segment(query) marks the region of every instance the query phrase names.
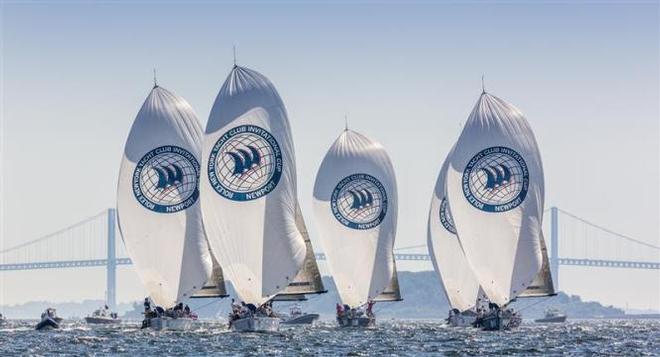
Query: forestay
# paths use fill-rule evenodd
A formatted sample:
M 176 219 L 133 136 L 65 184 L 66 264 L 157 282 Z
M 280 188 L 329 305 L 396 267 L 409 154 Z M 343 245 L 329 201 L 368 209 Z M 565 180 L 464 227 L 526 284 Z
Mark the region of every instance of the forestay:
M 161 87 L 155 86 L 145 101 L 133 124 L 127 140 L 120 169 L 117 205 L 120 231 L 127 251 L 143 284 L 156 304 L 165 307 L 170 307 L 199 290 L 207 280 L 211 272 L 211 259 L 203 229 L 198 186 L 199 178 L 202 131 L 196 116 L 190 106 L 184 99 Z
M 468 119 L 451 155 L 447 178 L 447 196 L 463 250 L 479 282 L 491 301 L 500 305 L 506 304 L 525 290 L 530 284 L 542 266 L 541 246 L 541 229 L 544 199 L 544 182 L 542 164 L 536 141 L 527 120 L 517 108 L 490 94 L 483 92 Z
M 297 194 L 294 149 L 286 109 L 274 86 L 266 77 L 255 71 L 235 65 L 216 98 L 207 124 L 203 147 L 202 181 L 200 186 L 205 224 L 211 249 L 222 267 L 227 279 L 231 281 L 239 297 L 246 302 L 260 305 L 287 287 L 301 268 L 306 252 L 304 239 L 296 224 Z
M 333 277 L 343 303 L 355 307 L 359 306 L 383 293 L 394 275 L 393 250 L 397 219 L 397 190 L 394 172 L 390 159 L 381 145 L 352 130 L 345 130 L 332 145 L 324 158 L 318 171 L 314 188 L 314 212 L 319 226 L 320 236 L 330 271 Z
M 445 160 L 438 175 L 432 197 L 427 227 L 427 242 L 430 255 L 435 271 L 438 275 L 443 286 L 445 294 L 451 307 L 463 311 L 471 309 L 475 306 L 480 289 L 479 285 L 460 244 L 448 201 L 445 194 L 447 170 L 451 153 Z

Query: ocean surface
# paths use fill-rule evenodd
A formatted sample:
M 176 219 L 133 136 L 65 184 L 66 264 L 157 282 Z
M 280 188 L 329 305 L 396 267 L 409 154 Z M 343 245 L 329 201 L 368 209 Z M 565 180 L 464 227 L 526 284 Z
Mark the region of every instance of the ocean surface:
M 440 321 L 419 321 L 391 320 L 379 321 L 376 329 L 339 329 L 330 321 L 323 321 L 314 326 L 286 328 L 276 333 L 237 333 L 227 331 L 226 324 L 201 322 L 190 332 L 156 332 L 152 330 L 140 330 L 137 322 L 125 323 L 117 327 L 90 327 L 82 322 L 65 322 L 61 330 L 33 331 L 34 321 L 10 321 L 0 328 L 0 356 L 46 356 L 61 355 L 94 356 L 118 355 L 125 356 L 156 356 L 257 355 L 312 356 L 316 355 L 337 356 L 381 356 L 468 355 L 631 355 L 660 355 L 660 320 L 570 320 L 563 324 L 542 325 L 526 322 L 517 330 L 501 332 L 488 332 L 447 327 Z

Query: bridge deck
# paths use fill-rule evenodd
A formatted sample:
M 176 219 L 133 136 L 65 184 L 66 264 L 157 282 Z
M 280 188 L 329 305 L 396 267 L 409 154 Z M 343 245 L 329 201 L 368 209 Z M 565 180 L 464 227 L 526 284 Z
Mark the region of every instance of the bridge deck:
M 88 267 L 95 267 L 107 265 L 108 259 L 97 259 L 95 260 L 58 261 L 22 263 L 6 264 L 0 264 L 0 271 L 34 270 L 39 269 L 67 268 Z M 579 259 L 577 258 L 559 258 L 557 262 L 561 265 L 615 268 L 638 269 L 643 269 L 660 270 L 660 263 L 656 262 L 627 261 L 605 260 Z M 430 257 L 426 254 L 394 254 L 396 260 L 403 261 L 429 261 Z M 128 265 L 132 264 L 130 258 L 118 258 L 115 260 L 117 265 Z M 321 253 L 315 255 L 318 260 L 325 260 L 325 254 Z

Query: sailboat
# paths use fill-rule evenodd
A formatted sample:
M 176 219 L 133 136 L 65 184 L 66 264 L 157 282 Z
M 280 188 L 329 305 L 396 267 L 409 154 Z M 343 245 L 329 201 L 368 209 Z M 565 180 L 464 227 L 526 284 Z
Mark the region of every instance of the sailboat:
M 181 97 L 155 84 L 139 111 L 128 136 L 120 169 L 117 204 L 119 227 L 124 244 L 139 277 L 157 307 L 156 311 L 145 311 L 144 328 L 187 330 L 195 318 L 171 310 L 185 299 L 190 298 L 204 286 L 212 272 L 212 259 L 204 231 L 199 198 L 199 180 L 202 133 L 201 127 L 191 106 Z
M 543 217 L 544 193 L 544 179 L 541 158 L 532 129 L 522 113 L 512 105 L 488 93 L 484 90 L 476 103 L 450 156 L 447 171 L 446 193 L 454 222 L 464 254 L 477 280 L 490 302 L 488 312 L 476 322 L 483 328 L 491 331 L 515 327 L 521 320 L 520 316 L 506 305 L 525 292 L 539 273 L 543 264 L 541 225 Z
M 303 266 L 307 251 L 304 237 L 298 226 L 298 209 L 295 158 L 292 137 L 285 107 L 273 84 L 263 74 L 235 64 L 215 100 L 206 128 L 203 143 L 202 182 L 200 186 L 204 220 L 210 246 L 226 277 L 232 284 L 241 303 L 233 304 L 230 325 L 234 331 L 273 331 L 279 328 L 280 319 L 272 313 L 271 300 L 284 291 L 293 281 Z
M 479 303 L 483 298 L 483 292 L 468 262 L 462 249 L 445 192 L 446 175 L 449 162 L 448 157 L 444 162 L 438 176 L 431 202 L 427 227 L 427 243 L 431 259 L 436 273 L 440 279 L 446 297 L 451 308 L 448 319 L 449 326 L 460 327 L 472 326 L 477 317 L 477 310 Z
M 397 189 L 394 171 L 390 159 L 382 145 L 353 130 L 345 129 L 332 145 L 325 156 L 317 173 L 313 196 L 315 216 L 319 226 L 320 236 L 329 268 L 335 282 L 341 301 L 337 306 L 337 321 L 340 326 L 375 326 L 375 317 L 371 308 L 376 301 L 390 301 L 401 300 L 393 255 L 397 218 Z M 366 305 L 366 313 L 360 310 Z

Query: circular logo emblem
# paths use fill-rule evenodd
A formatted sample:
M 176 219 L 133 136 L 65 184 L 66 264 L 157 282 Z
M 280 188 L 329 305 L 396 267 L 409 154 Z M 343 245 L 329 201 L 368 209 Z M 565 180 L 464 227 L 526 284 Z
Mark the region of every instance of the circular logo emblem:
M 361 173 L 348 176 L 340 181 L 335 188 L 331 197 L 331 206 L 333 214 L 338 221 L 349 228 L 358 229 L 369 229 L 378 226 L 382 221 L 386 215 L 387 209 L 388 198 L 384 187 L 379 180 L 370 175 Z
M 282 155 L 279 145 L 274 136 L 264 129 L 253 125 L 242 125 L 229 130 L 221 136 L 211 150 L 208 165 L 208 177 L 212 186 L 217 193 L 228 199 L 236 201 L 244 201 L 253 200 L 264 196 L 271 192 L 277 185 L 282 173 Z
M 452 234 L 457 234 L 453 219 L 450 212 L 447 200 L 445 196 L 441 201 L 439 213 L 441 223 L 444 228 Z
M 138 202 L 148 209 L 161 213 L 174 213 L 186 209 L 195 203 L 199 196 L 198 182 L 200 166 L 193 154 L 178 146 L 168 145 L 156 148 L 150 151 L 139 160 L 133 174 L 133 192 Z
M 529 175 L 528 168 L 522 156 L 512 149 L 505 147 L 490 147 L 479 152 L 470 160 L 464 170 L 462 178 L 463 193 L 470 204 L 481 210 L 489 212 L 504 212 L 519 206 L 525 198 L 529 187 Z

